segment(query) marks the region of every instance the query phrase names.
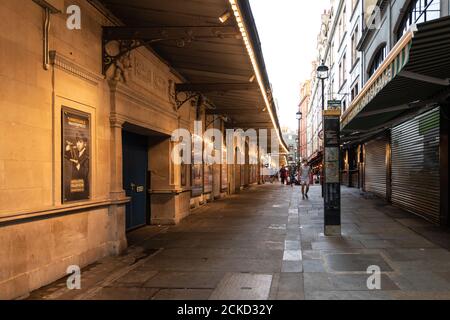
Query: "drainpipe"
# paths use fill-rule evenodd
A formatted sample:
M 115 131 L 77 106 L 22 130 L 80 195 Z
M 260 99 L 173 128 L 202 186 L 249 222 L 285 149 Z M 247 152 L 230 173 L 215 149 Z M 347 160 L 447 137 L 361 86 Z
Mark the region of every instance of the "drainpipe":
M 51 26 L 50 20 L 51 14 L 61 13 L 61 11 L 56 8 L 45 0 L 33 0 L 36 4 L 40 6 L 44 11 L 43 32 L 43 66 L 45 70 L 50 70 L 49 44 L 49 38 L 50 24 Z
M 43 65 L 45 70 L 49 70 L 50 65 L 49 60 L 49 40 L 50 20 L 50 9 L 45 7 L 44 12 L 44 18 L 43 39 L 43 53 L 44 61 Z

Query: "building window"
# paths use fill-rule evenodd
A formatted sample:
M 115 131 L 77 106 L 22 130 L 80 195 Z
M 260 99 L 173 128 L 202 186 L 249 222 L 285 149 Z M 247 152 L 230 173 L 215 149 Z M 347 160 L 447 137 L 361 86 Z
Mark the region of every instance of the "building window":
M 359 85 L 357 82 L 353 87 L 351 91 L 351 100 L 353 101 L 359 93 Z
M 346 80 L 346 55 L 345 53 L 339 65 L 339 90 L 345 82 Z
M 387 55 L 387 48 L 385 44 L 383 47 L 379 49 L 375 55 L 373 60 L 368 70 L 368 74 L 369 78 L 375 73 L 382 64 L 385 59 Z
M 343 33 L 342 32 L 342 16 L 339 20 L 338 35 L 339 43 L 341 43 Z
M 343 43 L 342 42 L 346 29 L 346 7 L 344 7 L 340 18 L 339 21 L 339 36 L 338 34 L 339 43 Z
M 346 54 L 344 54 L 343 59 L 343 78 L 344 82 L 346 81 L 347 69 L 346 71 L 347 59 Z
M 334 79 L 331 79 L 329 88 L 328 89 L 328 95 L 329 99 L 332 99 L 334 91 Z
M 351 61 L 353 67 L 356 62 L 357 58 L 357 50 L 358 32 L 358 27 L 356 27 L 351 39 L 351 52 L 352 50 Z
M 407 8 L 400 24 L 397 35 L 398 40 L 408 31 L 409 27 L 413 24 L 429 21 L 440 18 L 441 0 L 413 0 Z
M 342 15 L 343 23 L 343 34 L 346 30 L 346 7 L 345 8 L 344 6 Z
M 330 66 L 333 66 L 334 62 L 334 40 L 331 45 L 330 56 Z

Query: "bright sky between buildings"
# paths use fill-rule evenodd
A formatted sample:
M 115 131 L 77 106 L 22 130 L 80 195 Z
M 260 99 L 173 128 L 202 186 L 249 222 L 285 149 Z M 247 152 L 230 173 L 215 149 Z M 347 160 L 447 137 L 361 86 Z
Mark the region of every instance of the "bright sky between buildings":
M 330 0 L 250 0 L 251 5 L 261 42 L 266 65 L 274 91 L 274 95 L 278 102 L 280 122 L 281 126 L 287 126 L 296 131 L 297 127 L 296 114 L 300 100 L 300 83 L 309 78 L 312 71 L 311 62 L 315 60 L 317 55 L 316 44 L 321 22 L 321 15 L 330 5 Z

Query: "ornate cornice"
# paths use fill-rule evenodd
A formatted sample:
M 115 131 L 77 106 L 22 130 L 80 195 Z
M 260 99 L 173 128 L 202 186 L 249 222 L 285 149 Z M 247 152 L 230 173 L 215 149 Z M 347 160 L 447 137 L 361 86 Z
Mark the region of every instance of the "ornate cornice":
M 55 51 L 50 51 L 50 63 L 55 67 L 81 79 L 89 82 L 92 84 L 97 85 L 106 78 L 104 76 L 91 71 L 72 61 L 68 58 L 60 54 Z

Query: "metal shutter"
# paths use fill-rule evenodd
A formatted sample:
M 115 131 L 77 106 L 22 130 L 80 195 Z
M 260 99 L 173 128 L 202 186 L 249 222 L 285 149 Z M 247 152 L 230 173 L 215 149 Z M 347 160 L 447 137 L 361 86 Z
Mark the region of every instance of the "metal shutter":
M 421 115 L 392 129 L 392 203 L 402 207 L 435 223 L 440 223 L 440 171 L 439 160 L 440 126 L 439 108 Z
M 365 190 L 373 193 L 383 198 L 386 198 L 386 169 L 387 171 L 386 162 L 386 149 L 388 141 L 388 137 L 383 137 L 378 139 L 370 141 L 365 144 L 366 155 L 365 164 Z

